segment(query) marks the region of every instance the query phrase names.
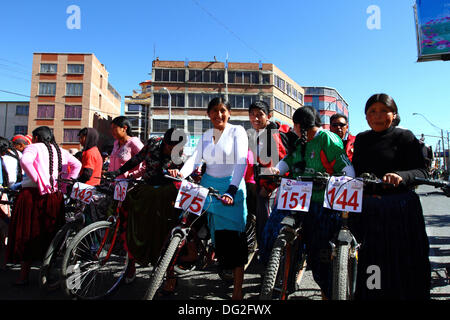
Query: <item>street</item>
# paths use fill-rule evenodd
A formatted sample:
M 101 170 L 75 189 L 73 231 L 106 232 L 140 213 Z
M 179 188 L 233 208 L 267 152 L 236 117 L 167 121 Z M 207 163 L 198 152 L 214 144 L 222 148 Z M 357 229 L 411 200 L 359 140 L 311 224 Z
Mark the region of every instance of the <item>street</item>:
M 420 186 L 417 191 L 421 198 L 430 245 L 430 259 L 432 266 L 432 284 L 431 299 L 436 300 L 450 300 L 450 285 L 445 267 L 450 267 L 450 198 L 438 193 L 441 190 L 428 186 Z M 211 267 L 202 271 L 195 271 L 179 277 L 177 290 L 174 295 L 160 298 L 164 300 L 230 300 L 232 288 L 225 286 L 223 281 L 218 276 L 214 268 Z M 18 275 L 19 265 L 9 265 L 9 270 L 0 272 L 0 300 L 68 300 L 61 291 L 46 293 L 39 289 L 38 282 L 39 265 L 35 263 L 32 268 L 29 286 L 21 288 L 13 287 L 12 283 Z M 150 267 L 138 267 L 136 279 L 132 284 L 123 285 L 108 299 L 115 300 L 141 300 L 147 289 L 149 282 Z M 244 300 L 257 300 L 259 295 L 262 269 L 256 264 L 251 264 L 246 272 L 244 282 Z M 320 290 L 313 280 L 310 271 L 307 271 L 302 281 L 300 290 L 289 297 L 293 300 L 321 300 Z

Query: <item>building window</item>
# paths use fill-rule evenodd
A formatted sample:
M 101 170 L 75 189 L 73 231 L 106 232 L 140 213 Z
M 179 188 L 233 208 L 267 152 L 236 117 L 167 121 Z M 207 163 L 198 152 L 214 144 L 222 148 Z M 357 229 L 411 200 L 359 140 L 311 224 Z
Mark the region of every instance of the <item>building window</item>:
M 229 122 L 234 125 L 238 125 L 242 126 L 247 130 L 252 128 L 252 126 L 250 122 L 250 121 L 231 120 Z
M 49 73 L 53 74 L 57 73 L 57 64 L 48 64 L 44 63 L 40 65 L 40 73 Z
M 29 113 L 29 106 L 27 105 L 16 105 L 16 115 L 28 115 Z
M 262 74 L 262 84 L 270 84 L 270 75 L 268 74 Z
M 208 105 L 211 100 L 221 95 L 217 94 L 188 94 L 188 107 L 193 108 L 207 108 Z
M 228 73 L 228 83 L 245 84 L 258 84 L 259 82 L 259 72 L 249 72 L 235 71 L 231 71 L 229 72 Z
M 139 112 L 143 110 L 142 105 L 138 104 L 129 104 L 128 107 L 128 112 Z
M 228 97 L 229 97 L 229 101 L 232 107 L 232 108 L 243 109 L 248 109 L 250 105 L 258 100 L 259 100 L 259 96 L 255 95 L 233 95 L 229 94 Z
M 165 107 L 169 106 L 169 95 L 164 93 L 156 93 L 153 95 L 154 107 Z M 173 93 L 175 94 L 171 94 L 171 107 L 184 107 L 184 94 L 185 93 L 181 94 Z
M 67 83 L 66 86 L 66 96 L 82 96 L 83 94 L 83 83 Z
M 54 119 L 55 106 L 53 105 L 38 105 L 37 108 L 37 118 L 40 119 Z
M 27 128 L 28 130 L 27 126 L 15 126 L 14 129 L 14 135 L 19 135 L 17 134 L 26 135 L 27 133 Z
M 218 70 L 189 70 L 189 81 L 192 82 L 216 83 L 223 83 L 224 81 L 224 71 Z
M 275 108 L 274 108 L 275 110 L 284 114 L 285 114 L 285 103 L 279 99 L 275 97 L 274 100 L 275 98 Z
M 212 122 L 209 120 L 188 120 L 188 131 L 191 135 L 195 133 L 203 133 L 208 130 L 208 129 L 213 128 Z
M 39 95 L 43 95 L 54 96 L 56 93 L 56 83 L 50 83 L 43 82 L 39 83 Z
M 84 74 L 84 65 L 82 64 L 68 64 L 67 67 L 67 73 L 70 74 Z
M 288 103 L 286 106 L 286 115 L 289 117 L 291 117 L 293 113 L 292 112 L 292 108 Z
M 65 143 L 79 143 L 79 139 L 78 134 L 80 129 L 64 129 L 63 134 L 64 134 L 63 141 Z
M 82 106 L 80 105 L 65 105 L 65 113 L 64 118 L 67 119 L 81 119 L 82 117 Z
M 175 69 L 155 69 L 155 81 L 176 82 L 185 82 L 185 70 Z
M 168 120 L 153 119 L 153 128 L 152 132 L 157 133 L 165 133 L 168 129 Z M 171 126 L 172 128 L 183 129 L 184 131 L 184 120 L 177 120 L 171 119 Z
M 274 77 L 274 85 L 284 92 L 286 87 L 286 82 L 281 78 L 276 75 Z

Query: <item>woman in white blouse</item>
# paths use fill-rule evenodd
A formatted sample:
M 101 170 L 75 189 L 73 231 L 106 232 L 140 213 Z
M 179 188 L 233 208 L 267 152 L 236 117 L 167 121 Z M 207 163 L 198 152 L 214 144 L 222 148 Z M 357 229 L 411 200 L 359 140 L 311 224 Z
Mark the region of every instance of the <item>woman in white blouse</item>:
M 245 182 L 243 178 L 246 167 L 246 161 L 248 150 L 248 138 L 244 127 L 228 123 L 231 113 L 230 103 L 219 97 L 211 100 L 208 106 L 207 113 L 214 127 L 206 131 L 200 140 L 193 154 L 186 162 L 180 171 L 171 173 L 182 178 L 188 176 L 205 161 L 206 171 L 201 180 L 201 185 L 207 187 L 213 187 L 223 194 L 222 201 L 213 198 L 211 205 L 205 203 L 205 208 L 208 208 L 208 222 L 211 232 L 212 240 L 215 246 L 215 252 L 223 269 L 232 269 L 234 276 L 234 286 L 232 299 L 237 300 L 242 299 L 242 285 L 244 274 L 244 266 L 247 262 L 248 255 L 245 228 L 247 215 Z

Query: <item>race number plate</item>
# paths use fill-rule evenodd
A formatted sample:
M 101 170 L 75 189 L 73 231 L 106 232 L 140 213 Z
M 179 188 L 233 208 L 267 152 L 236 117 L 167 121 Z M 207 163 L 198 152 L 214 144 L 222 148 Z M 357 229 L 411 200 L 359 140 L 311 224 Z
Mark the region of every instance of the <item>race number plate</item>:
M 282 179 L 280 186 L 278 200 L 277 209 L 296 211 L 303 211 L 307 212 L 309 209 L 312 192 L 313 182 L 306 182 L 288 179 Z
M 363 182 L 350 177 L 345 176 L 337 177 L 332 176 L 329 181 L 327 189 L 325 193 L 324 202 L 324 207 L 340 211 L 361 212 L 362 205 L 363 189 Z
M 115 185 L 114 196 L 114 200 L 117 200 L 123 202 L 125 199 L 127 192 L 128 185 L 128 181 L 117 181 Z
M 202 211 L 204 205 L 209 191 L 205 188 L 195 184 L 189 182 L 185 180 L 181 184 L 177 198 L 175 204 L 175 208 L 181 209 L 192 213 L 198 215 L 200 215 Z
M 73 187 L 72 189 L 71 198 L 77 200 L 81 201 L 84 203 L 89 204 L 92 200 L 92 199 L 95 194 L 95 187 L 80 182 L 76 182 Z

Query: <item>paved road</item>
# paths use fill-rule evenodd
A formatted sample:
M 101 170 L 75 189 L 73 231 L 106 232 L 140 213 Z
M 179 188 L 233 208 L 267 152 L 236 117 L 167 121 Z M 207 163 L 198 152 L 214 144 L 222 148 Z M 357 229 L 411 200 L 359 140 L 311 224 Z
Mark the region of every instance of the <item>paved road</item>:
M 418 190 L 423 205 L 430 245 L 430 258 L 432 265 L 432 299 L 450 300 L 450 286 L 449 281 L 445 279 L 446 275 L 445 267 L 450 266 L 450 198 L 435 193 L 437 189 L 427 186 L 421 186 Z M 217 275 L 212 267 L 202 271 L 193 272 L 188 275 L 179 277 L 178 289 L 174 295 L 163 299 L 168 300 L 202 299 L 211 300 L 228 300 L 231 296 L 231 287 L 227 287 Z M 23 288 L 15 288 L 11 284 L 18 274 L 18 265 L 9 265 L 9 270 L 0 272 L 0 300 L 64 300 L 68 299 L 59 291 L 48 293 L 42 292 L 37 285 L 38 269 L 39 265 L 35 264 L 32 269 L 30 286 Z M 146 268 L 138 268 L 136 281 L 131 284 L 121 286 L 119 290 L 108 299 L 115 300 L 141 300 L 145 292 L 149 282 L 150 267 Z M 245 275 L 244 294 L 245 300 L 257 300 L 260 289 L 262 269 L 257 265 L 251 264 Z M 311 272 L 307 270 L 300 289 L 290 298 L 293 300 L 320 300 L 320 292 L 318 287 L 312 279 Z

